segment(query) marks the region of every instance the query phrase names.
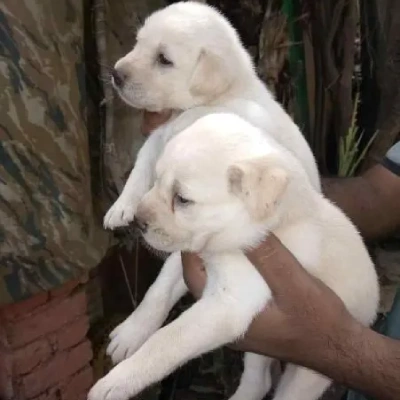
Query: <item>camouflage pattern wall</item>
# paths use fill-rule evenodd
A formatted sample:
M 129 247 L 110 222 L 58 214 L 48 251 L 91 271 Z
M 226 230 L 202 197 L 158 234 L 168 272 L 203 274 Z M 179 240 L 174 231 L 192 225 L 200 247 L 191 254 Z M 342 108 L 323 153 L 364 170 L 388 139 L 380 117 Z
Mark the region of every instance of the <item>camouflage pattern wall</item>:
M 110 242 L 109 235 L 101 228 L 101 215 L 96 214 L 94 205 L 100 200 L 93 196 L 91 189 L 91 170 L 89 150 L 87 111 L 87 80 L 84 56 L 84 5 L 82 0 L 1 0 L 0 5 L 0 286 L 0 304 L 21 300 L 41 291 L 53 288 L 93 267 L 101 260 Z

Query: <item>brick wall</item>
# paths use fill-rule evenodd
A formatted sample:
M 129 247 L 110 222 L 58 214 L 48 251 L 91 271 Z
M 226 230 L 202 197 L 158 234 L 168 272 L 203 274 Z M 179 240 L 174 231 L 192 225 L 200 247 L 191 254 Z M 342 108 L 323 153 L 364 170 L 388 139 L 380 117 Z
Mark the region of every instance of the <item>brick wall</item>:
M 86 336 L 89 327 L 84 280 L 70 282 L 58 289 L 40 294 L 22 302 L 0 308 L 0 400 L 77 400 L 86 399 L 86 394 L 92 383 L 93 378 L 90 363 L 92 356 L 91 345 Z

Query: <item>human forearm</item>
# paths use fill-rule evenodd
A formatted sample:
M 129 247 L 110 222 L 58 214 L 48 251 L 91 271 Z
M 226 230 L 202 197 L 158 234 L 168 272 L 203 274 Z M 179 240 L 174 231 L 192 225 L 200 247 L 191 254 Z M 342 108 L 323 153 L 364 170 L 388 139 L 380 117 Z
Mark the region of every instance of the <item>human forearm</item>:
M 323 179 L 323 190 L 325 195 L 335 204 L 342 209 L 357 227 L 364 236 L 369 238 L 379 235 L 380 227 L 376 226 L 373 222 L 376 218 L 377 214 L 375 209 L 379 209 L 373 196 L 371 196 L 371 189 L 368 183 L 361 177 L 353 178 L 327 178 Z
M 390 233 L 400 225 L 400 202 L 398 201 L 400 194 L 400 178 L 380 165 L 376 165 L 360 177 L 348 178 L 323 178 L 323 190 L 326 196 L 343 210 L 358 228 L 363 236 L 368 239 L 374 239 Z
M 400 342 L 383 336 L 354 322 L 348 330 L 342 330 L 343 334 L 326 341 L 324 348 L 319 351 L 310 351 L 310 355 L 302 364 L 323 374 L 338 382 L 371 396 L 378 400 L 400 400 Z
M 380 335 L 358 323 L 349 312 L 341 299 L 328 287 L 307 272 L 276 238 L 271 236 L 262 245 L 248 253 L 248 257 L 268 284 L 274 296 L 274 302 L 253 321 L 244 342 L 240 343 L 243 350 L 257 353 L 307 367 L 347 386 L 372 395 L 377 400 L 400 400 L 400 341 L 393 340 Z

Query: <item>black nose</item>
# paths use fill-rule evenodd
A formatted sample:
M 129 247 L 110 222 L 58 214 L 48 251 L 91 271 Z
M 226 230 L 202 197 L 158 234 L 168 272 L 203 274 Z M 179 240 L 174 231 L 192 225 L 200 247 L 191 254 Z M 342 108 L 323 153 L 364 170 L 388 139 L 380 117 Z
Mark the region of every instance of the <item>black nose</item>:
M 115 69 L 114 68 L 111 72 L 111 75 L 113 79 L 113 84 L 114 82 L 115 86 L 119 87 L 123 86 L 125 78 L 124 74 L 119 71 Z
M 146 232 L 148 227 L 148 223 L 140 219 L 136 218 L 135 219 L 136 223 L 141 232 L 144 233 Z

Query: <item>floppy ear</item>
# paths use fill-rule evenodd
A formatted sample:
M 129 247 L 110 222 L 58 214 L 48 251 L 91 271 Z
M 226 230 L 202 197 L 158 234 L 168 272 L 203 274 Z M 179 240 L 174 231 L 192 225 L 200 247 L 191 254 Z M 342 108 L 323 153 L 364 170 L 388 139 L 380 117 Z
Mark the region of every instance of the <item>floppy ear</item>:
M 283 167 L 273 165 L 269 158 L 261 158 L 249 160 L 237 163 L 229 167 L 228 172 L 228 182 L 230 191 L 240 198 L 245 204 L 251 216 L 256 220 L 264 220 L 272 215 L 276 206 L 279 202 L 288 184 L 289 179 L 288 174 Z
M 195 96 L 203 97 L 208 101 L 222 94 L 228 90 L 233 82 L 233 79 L 231 75 L 226 69 L 221 58 L 214 54 L 208 51 L 203 49 L 198 58 L 197 64 L 193 73 L 190 84 L 190 91 L 194 97 Z

